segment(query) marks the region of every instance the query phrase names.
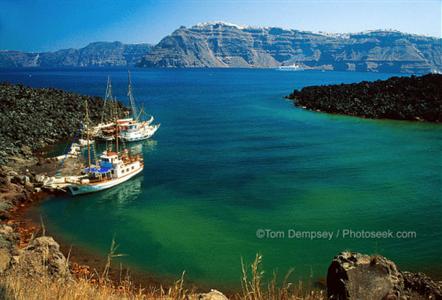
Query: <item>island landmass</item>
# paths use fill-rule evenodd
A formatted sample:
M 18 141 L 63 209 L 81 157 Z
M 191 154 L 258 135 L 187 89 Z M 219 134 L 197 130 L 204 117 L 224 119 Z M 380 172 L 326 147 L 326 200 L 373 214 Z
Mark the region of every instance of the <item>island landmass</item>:
M 157 45 L 143 44 L 124 44 L 120 42 L 95 42 L 78 49 L 71 48 L 48 52 L 26 52 L 14 50 L 0 50 L 0 68 L 52 68 L 121 67 L 134 66 L 150 68 L 265 68 L 294 67 L 298 70 L 322 70 L 422 74 L 434 71 L 442 72 L 442 42 L 441 38 L 405 33 L 393 30 L 376 30 L 354 33 L 336 33 L 314 32 L 274 27 L 263 27 L 241 26 L 224 22 L 207 22 L 188 27 L 182 26 L 166 36 Z

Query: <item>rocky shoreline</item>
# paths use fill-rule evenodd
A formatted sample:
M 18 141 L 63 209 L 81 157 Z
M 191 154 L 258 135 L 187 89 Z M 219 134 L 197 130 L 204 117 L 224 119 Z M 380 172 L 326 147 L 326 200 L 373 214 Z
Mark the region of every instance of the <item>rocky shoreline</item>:
M 18 205 L 41 198 L 46 196 L 41 190 L 42 185 L 38 176 L 43 173 L 54 173 L 59 163 L 51 159 L 46 158 L 45 147 L 53 145 L 58 141 L 74 136 L 78 131 L 84 118 L 85 102 L 88 102 L 90 117 L 93 122 L 99 122 L 103 108 L 103 100 L 99 97 L 86 96 L 51 88 L 45 88 L 35 89 L 18 84 L 0 83 L 0 218 L 4 219 L 8 217 L 9 211 Z M 119 107 L 123 108 L 123 104 L 119 103 Z
M 439 123 L 442 122 L 442 75 L 438 74 L 428 74 L 420 77 L 413 76 L 409 77 L 393 77 L 386 80 L 379 80 L 372 82 L 363 81 L 359 83 L 334 85 L 314 86 L 305 87 L 300 90 L 295 90 L 285 98 L 292 99 L 295 105 L 301 107 L 311 110 L 336 114 L 340 114 L 377 119 L 389 119 L 423 121 Z
M 103 98 L 87 96 L 52 88 L 31 88 L 18 84 L 0 83 L 0 165 L 6 164 L 10 161 L 15 163 L 33 159 L 36 163 L 34 155 L 48 145 L 52 145 L 61 140 L 74 136 L 79 130 L 84 119 L 85 104 L 87 100 L 90 118 L 92 122 L 99 122 L 103 109 Z M 124 109 L 123 104 L 119 102 L 119 108 Z M 24 163 L 28 165 L 33 162 L 28 161 Z

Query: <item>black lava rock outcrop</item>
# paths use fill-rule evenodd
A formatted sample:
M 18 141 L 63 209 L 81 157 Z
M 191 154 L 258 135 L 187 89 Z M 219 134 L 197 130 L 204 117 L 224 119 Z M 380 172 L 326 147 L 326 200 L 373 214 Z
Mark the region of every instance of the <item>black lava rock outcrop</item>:
M 308 109 L 332 113 L 380 119 L 417 120 L 421 120 L 431 122 L 442 122 L 442 75 L 438 74 L 429 74 L 419 77 L 414 76 L 408 77 L 393 77 L 383 81 L 380 80 L 373 82 L 362 81 L 361 83 L 305 87 L 300 90 L 296 90 L 286 98 L 294 99 L 294 104 Z
M 97 97 L 86 96 L 65 92 L 61 90 L 50 88 L 37 89 L 26 87 L 22 85 L 13 85 L 1 82 L 0 87 L 0 164 L 5 163 L 8 157 L 31 157 L 34 151 L 54 143 L 59 140 L 75 135 L 79 130 L 84 119 L 85 109 L 85 101 L 88 101 L 89 111 L 92 121 L 99 121 L 103 107 L 103 102 L 101 98 Z
M 424 274 L 420 273 L 416 274 L 408 272 L 401 272 L 393 262 L 382 256 L 371 256 L 363 254 L 350 252 L 342 252 L 334 258 L 328 270 L 327 279 L 327 291 L 329 299 L 345 300 L 354 299 L 362 300 L 365 299 L 395 300 L 404 299 L 442 299 L 442 291 L 440 286 Z

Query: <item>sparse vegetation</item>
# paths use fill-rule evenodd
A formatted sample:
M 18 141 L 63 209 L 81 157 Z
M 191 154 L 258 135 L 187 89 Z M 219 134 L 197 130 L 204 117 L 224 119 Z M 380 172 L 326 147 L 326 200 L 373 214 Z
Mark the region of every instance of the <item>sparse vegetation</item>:
M 35 300 L 58 299 L 62 300 L 75 299 L 96 299 L 94 300 L 120 299 L 185 299 L 186 291 L 182 285 L 182 280 L 178 280 L 174 285 L 167 289 L 154 289 L 148 290 L 140 288 L 134 288 L 130 280 L 126 279 L 122 280 L 116 284 L 105 280 L 98 283 L 94 283 L 88 278 L 80 278 L 68 281 L 61 279 L 55 279 L 49 276 L 39 277 L 27 277 L 17 273 L 7 276 L 0 277 L 0 299 L 18 299 Z
M 262 256 L 258 253 L 249 268 L 241 261 L 242 269 L 242 280 L 241 278 L 242 294 L 235 296 L 239 300 L 288 300 L 303 299 L 308 300 L 325 299 L 326 297 L 324 291 L 320 290 L 314 290 L 310 287 L 304 287 L 302 281 L 298 282 L 298 284 L 294 284 L 290 282 L 290 277 L 293 272 L 293 269 L 289 270 L 285 276 L 281 284 L 278 284 L 278 275 L 276 271 L 273 272 L 272 279 L 266 284 L 263 282 L 264 272 L 261 267 L 262 265 Z
M 132 299 L 136 300 L 141 299 L 145 300 L 156 299 L 174 299 L 178 300 L 207 299 L 199 297 L 205 294 L 198 294 L 192 289 L 187 289 L 184 283 L 184 274 L 169 287 L 137 287 L 131 280 L 128 274 L 120 275 L 120 279 L 112 281 L 109 276 L 112 260 L 122 255 L 116 252 L 118 246 L 113 240 L 103 272 L 96 271 L 73 277 L 54 277 L 47 273 L 43 276 L 30 276 L 19 270 L 0 276 L 0 299 L 14 299 L 39 300 L 60 299 L 64 300 L 79 299 Z M 292 271 L 288 272 L 280 286 L 277 282 L 277 273 L 273 272 L 273 277 L 268 283 L 264 283 L 264 272 L 261 268 L 262 256 L 258 254 L 252 264 L 248 266 L 242 262 L 242 289 L 240 293 L 234 295 L 230 295 L 230 299 L 243 300 L 293 300 L 304 299 L 313 300 L 326 298 L 324 291 L 316 291 L 305 289 L 301 283 L 295 285 L 289 282 L 289 277 Z

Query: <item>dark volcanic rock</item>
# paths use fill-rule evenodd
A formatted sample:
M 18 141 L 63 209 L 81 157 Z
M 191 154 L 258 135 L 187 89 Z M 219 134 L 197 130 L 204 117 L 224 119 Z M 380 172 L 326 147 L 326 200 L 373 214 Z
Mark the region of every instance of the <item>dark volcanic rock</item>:
M 404 281 L 405 289 L 413 295 L 423 295 L 427 297 L 433 299 L 442 299 L 442 290 L 440 286 L 436 284 L 433 280 L 424 274 L 420 273 L 402 272 L 403 278 L 404 276 Z
M 17 205 L 27 199 L 29 195 L 29 193 L 21 183 L 16 184 L 16 183 L 20 176 L 12 169 L 6 166 L 0 165 L 0 220 L 9 219 L 10 215 L 10 211 Z M 0 242 L 1 245 L 1 239 Z
M 363 82 L 351 84 L 346 84 L 323 86 L 314 86 L 306 87 L 301 90 L 296 90 L 286 98 L 294 100 L 295 105 L 307 108 L 313 110 L 317 110 L 330 113 L 343 114 L 372 118 L 378 118 L 408 120 L 422 120 L 432 122 L 442 122 L 442 75 L 436 74 L 430 74 L 419 77 L 393 77 L 384 81 L 379 80 L 374 82 Z
M 382 257 L 372 257 L 358 253 L 344 252 L 335 257 L 328 270 L 327 281 L 327 288 L 328 294 L 331 299 L 383 299 L 388 296 L 398 296 L 403 287 L 403 280 L 402 276 L 394 263 Z
M 347 252 L 343 252 L 334 258 L 328 270 L 327 279 L 327 291 L 329 299 L 336 299 L 340 300 L 349 299 L 381 299 L 385 300 L 404 299 L 442 299 L 440 286 L 423 274 L 415 274 L 407 272 L 400 272 L 395 263 L 381 256 L 371 256 L 358 253 Z
M 30 88 L 19 85 L 13 85 L 2 83 L 0 86 L 0 148 L 3 153 L 0 157 L 0 165 L 6 162 L 5 158 L 14 159 L 19 159 L 23 157 L 30 157 L 32 152 L 53 143 L 58 140 L 73 136 L 78 132 L 84 119 L 85 107 L 84 109 L 85 101 L 88 101 L 89 112 L 92 121 L 99 121 L 103 107 L 102 99 L 98 97 L 84 96 L 72 93 L 68 93 L 61 90 L 49 88 L 37 89 Z
M 368 71 L 418 73 L 427 73 L 433 70 L 442 70 L 442 40 L 437 38 L 408 34 L 395 31 L 384 31 L 380 30 L 353 34 L 325 34 L 271 27 L 263 28 L 244 27 L 220 22 L 199 24 L 189 28 L 181 27 L 159 42 L 143 59 L 139 65 L 143 67 L 272 67 L 297 64 L 306 69 L 321 69 L 347 71 Z

